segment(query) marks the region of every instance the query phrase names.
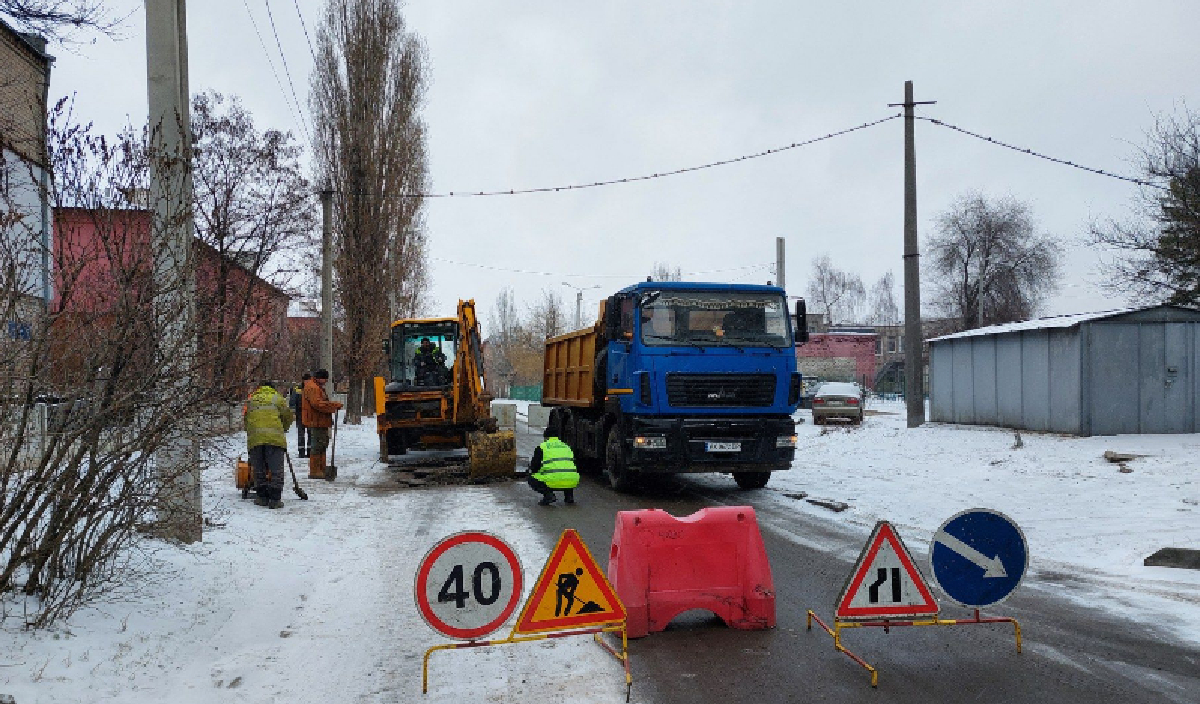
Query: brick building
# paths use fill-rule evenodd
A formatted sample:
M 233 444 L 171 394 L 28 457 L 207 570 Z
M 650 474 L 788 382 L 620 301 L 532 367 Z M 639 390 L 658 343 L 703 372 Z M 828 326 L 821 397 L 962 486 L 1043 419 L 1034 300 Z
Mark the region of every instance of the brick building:
M 840 332 L 812 333 L 808 342 L 796 348 L 798 370 L 803 376 L 828 381 L 853 381 L 862 384 L 867 388 L 874 388 L 876 357 L 876 335 L 871 332 Z
M 19 33 L 0 20 L 0 270 L 0 280 L 8 282 L 0 291 L 0 300 L 7 315 L 0 323 L 0 375 L 10 379 L 26 377 L 31 344 L 42 321 L 50 290 L 49 247 L 49 211 L 46 193 L 48 182 L 46 136 L 46 112 L 50 70 L 54 59 L 45 53 L 46 41 L 40 37 Z
M 97 211 L 72 208 L 55 209 L 54 257 L 57 264 L 53 309 L 61 323 L 70 326 L 73 318 L 101 319 L 115 310 L 139 310 L 149 319 L 152 309 L 150 296 L 153 261 L 150 237 L 152 212 L 139 209 Z M 221 382 L 236 385 L 255 383 L 260 377 L 290 377 L 291 337 L 289 333 L 289 295 L 229 258 L 224 258 L 212 247 L 197 239 L 193 241 L 196 270 L 197 309 L 200 353 L 219 351 L 232 353 L 210 366 Z

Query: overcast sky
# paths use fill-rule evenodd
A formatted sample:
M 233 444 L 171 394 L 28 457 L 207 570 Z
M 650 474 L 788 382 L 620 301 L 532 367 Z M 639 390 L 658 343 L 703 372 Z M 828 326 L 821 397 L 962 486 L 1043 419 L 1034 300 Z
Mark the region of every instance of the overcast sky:
M 919 113 L 1006 141 L 1102 169 L 1137 175 L 1136 150 L 1156 113 L 1200 104 L 1200 3 L 1181 0 L 947 0 L 844 2 L 785 0 L 604 0 L 411 0 L 404 5 L 410 28 L 426 41 L 432 78 L 425 108 L 433 189 L 438 192 L 556 186 L 651 174 L 783 146 L 893 114 L 906 80 L 914 80 L 917 100 L 937 100 Z M 761 159 L 651 181 L 561 193 L 429 200 L 427 207 L 433 286 L 429 314 L 452 315 L 457 298 L 475 298 L 485 315 L 505 285 L 527 304 L 549 288 L 575 303 L 565 281 L 584 290 L 584 319 L 594 316 L 598 299 L 647 275 L 656 261 L 679 267 L 687 279 L 762 282 L 772 279 L 776 236 L 786 237 L 788 293 L 805 294 L 812 258 L 827 252 L 837 266 L 860 274 L 868 287 L 889 269 L 902 281 L 903 122 L 895 120 L 870 129 Z M 1047 304 L 1047 313 L 1081 312 L 1117 305 L 1101 290 L 1100 253 L 1083 242 L 1090 220 L 1129 217 L 1136 186 L 1024 156 L 926 123 L 917 123 L 919 221 L 923 240 L 939 212 L 966 190 L 1014 197 L 1030 203 L 1039 228 L 1066 249 L 1063 287 Z M 301 131 L 262 0 L 193 0 L 189 3 L 190 87 L 240 95 L 261 125 Z M 50 50 L 57 55 L 51 95 L 77 94 L 77 111 L 106 132 L 146 120 L 145 46 L 142 2 L 113 2 L 131 12 L 123 39 Z M 296 5 L 312 33 L 324 0 L 271 0 L 284 55 L 305 110 L 312 62 Z M 268 47 L 265 53 L 250 21 L 249 7 Z M 268 53 L 284 86 L 271 75 Z

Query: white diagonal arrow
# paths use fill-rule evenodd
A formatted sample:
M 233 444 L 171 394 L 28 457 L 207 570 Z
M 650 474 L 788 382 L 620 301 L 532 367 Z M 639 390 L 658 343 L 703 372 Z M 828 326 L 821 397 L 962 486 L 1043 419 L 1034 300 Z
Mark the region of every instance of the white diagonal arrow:
M 983 577 L 988 578 L 1006 577 L 1007 573 L 998 555 L 994 558 L 990 558 L 957 538 L 947 533 L 943 530 L 935 534 L 935 542 L 939 542 L 969 561 L 985 570 Z

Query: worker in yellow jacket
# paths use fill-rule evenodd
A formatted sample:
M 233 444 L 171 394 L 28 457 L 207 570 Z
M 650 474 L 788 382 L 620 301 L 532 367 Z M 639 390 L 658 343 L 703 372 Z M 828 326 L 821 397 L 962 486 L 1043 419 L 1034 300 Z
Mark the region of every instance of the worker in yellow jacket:
M 246 404 L 244 423 L 247 434 L 249 462 L 253 470 L 257 495 L 254 504 L 275 509 L 284 507 L 281 499 L 284 483 L 284 463 L 287 450 L 287 432 L 294 418 L 286 399 L 276 391 L 271 382 L 263 382 L 251 395 Z
M 544 442 L 535 450 L 530 462 L 528 484 L 544 496 L 538 505 L 549 506 L 556 501 L 554 491 L 558 490 L 563 491 L 566 504 L 574 504 L 574 489 L 578 486 L 580 478 L 574 462 L 572 448 L 557 437 L 553 429 L 548 426 L 544 432 Z

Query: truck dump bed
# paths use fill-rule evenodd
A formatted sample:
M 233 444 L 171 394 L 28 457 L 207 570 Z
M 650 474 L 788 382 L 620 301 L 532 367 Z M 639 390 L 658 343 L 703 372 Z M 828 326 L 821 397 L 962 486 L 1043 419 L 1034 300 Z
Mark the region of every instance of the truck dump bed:
M 598 407 L 603 403 L 602 395 L 596 392 L 593 380 L 598 334 L 597 325 L 548 339 L 545 344 L 542 403 L 549 406 Z

